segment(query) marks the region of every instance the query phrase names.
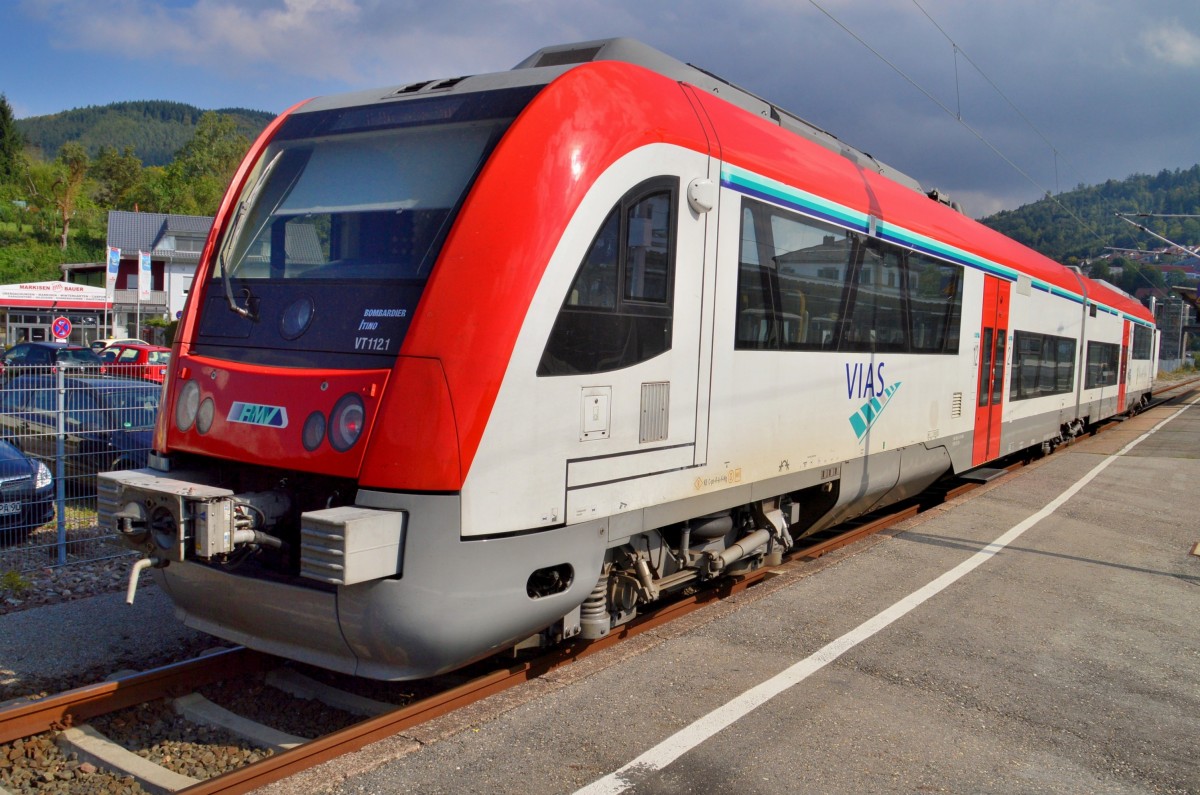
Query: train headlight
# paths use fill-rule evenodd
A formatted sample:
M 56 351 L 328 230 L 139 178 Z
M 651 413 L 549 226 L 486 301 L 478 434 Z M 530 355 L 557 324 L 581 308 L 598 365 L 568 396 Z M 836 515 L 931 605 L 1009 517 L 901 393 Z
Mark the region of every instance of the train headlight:
M 190 430 L 196 419 L 200 402 L 200 389 L 197 381 L 188 381 L 181 391 L 175 405 L 175 421 L 177 429 L 182 432 Z
M 303 426 L 302 439 L 305 449 L 311 452 L 316 450 L 324 439 L 326 430 L 326 418 L 321 412 L 317 411 L 309 415 Z
M 348 393 L 340 398 L 335 405 L 331 415 L 329 426 L 329 438 L 331 446 L 339 452 L 344 452 L 355 444 L 362 432 L 365 418 L 365 409 L 361 399 L 356 393 Z
M 315 305 L 312 298 L 305 296 L 296 300 L 285 309 L 280 318 L 280 335 L 287 340 L 293 340 L 301 336 L 308 330 L 315 314 Z

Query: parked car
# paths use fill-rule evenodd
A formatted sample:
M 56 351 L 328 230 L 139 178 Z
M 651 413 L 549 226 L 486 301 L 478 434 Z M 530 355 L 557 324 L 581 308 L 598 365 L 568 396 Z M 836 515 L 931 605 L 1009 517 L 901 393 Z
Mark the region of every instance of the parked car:
M 99 339 L 90 343 L 90 349 L 94 352 L 98 354 L 104 349 L 115 345 L 132 344 L 142 344 L 144 340 L 133 338 L 119 338 L 109 337 L 111 338 Z
M 94 475 L 99 471 L 146 466 L 161 388 L 148 381 L 102 375 L 66 374 L 65 379 L 63 473 L 79 489 L 94 488 Z M 56 376 L 27 374 L 13 377 L 0 392 L 0 436 L 53 467 L 56 455 L 59 399 Z
M 117 344 L 104 349 L 100 356 L 106 367 L 106 374 L 144 379 L 162 383 L 165 379 L 170 359 L 170 348 L 145 344 Z
M 46 342 L 23 342 L 12 347 L 0 357 L 0 371 L 6 379 L 20 372 L 48 372 L 53 366 L 98 373 L 104 373 L 104 366 L 101 358 L 89 349 L 80 345 Z
M 0 440 L 0 547 L 23 542 L 33 530 L 51 520 L 54 515 L 54 491 L 51 471 L 45 463 L 27 456 L 10 443 Z

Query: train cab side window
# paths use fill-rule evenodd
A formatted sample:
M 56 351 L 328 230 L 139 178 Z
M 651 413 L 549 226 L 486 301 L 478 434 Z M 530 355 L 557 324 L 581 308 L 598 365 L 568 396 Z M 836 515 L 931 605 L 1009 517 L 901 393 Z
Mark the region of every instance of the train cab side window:
M 678 179 L 664 177 L 645 181 L 626 194 L 604 220 L 578 269 L 556 319 L 537 370 L 538 376 L 574 375 L 608 372 L 638 364 L 668 351 L 671 344 Z

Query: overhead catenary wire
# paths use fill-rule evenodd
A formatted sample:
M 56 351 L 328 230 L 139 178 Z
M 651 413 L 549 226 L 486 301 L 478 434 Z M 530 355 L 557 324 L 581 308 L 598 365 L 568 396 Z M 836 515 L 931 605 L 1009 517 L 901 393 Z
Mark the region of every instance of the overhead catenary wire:
M 967 122 L 957 113 L 940 100 L 836 17 L 814 0 L 809 0 L 810 4 L 895 72 L 902 78 L 955 120 L 1015 171 L 1023 177 L 1041 193 L 1060 208 L 1102 244 L 1107 242 L 1105 237 L 1094 227 L 1061 201 L 1004 153 L 981 132 Z M 930 20 L 950 41 L 957 50 L 962 52 L 953 41 L 929 15 L 921 9 Z M 964 57 L 978 70 L 978 66 L 963 53 Z M 1051 144 L 1051 150 L 1058 152 Z M 1044 140 L 1049 141 L 1039 132 Z M 1011 100 L 1005 99 L 1011 105 Z M 988 78 L 989 83 L 995 86 Z
M 956 57 L 956 92 L 958 83 L 957 64 L 957 55 L 961 55 L 1004 101 L 1046 145 L 1054 156 L 1055 172 L 1055 185 L 1057 193 L 1059 187 L 1058 172 L 1058 164 L 1060 160 L 1072 170 L 1082 180 L 1081 173 L 1066 158 L 1042 130 L 1037 127 L 1033 122 L 1005 93 L 930 14 L 917 0 L 913 0 L 914 4 L 930 22 L 952 46 Z
M 1151 230 L 1144 225 L 1132 220 L 1133 217 L 1160 217 L 1153 214 L 1144 213 L 1130 214 L 1119 213 L 1114 213 L 1115 216 L 1139 229 L 1144 233 L 1166 243 L 1171 247 L 1181 252 L 1186 256 L 1190 258 L 1196 256 L 1196 252 L 1189 249 Z M 1197 217 L 1195 216 L 1183 216 L 1186 217 Z

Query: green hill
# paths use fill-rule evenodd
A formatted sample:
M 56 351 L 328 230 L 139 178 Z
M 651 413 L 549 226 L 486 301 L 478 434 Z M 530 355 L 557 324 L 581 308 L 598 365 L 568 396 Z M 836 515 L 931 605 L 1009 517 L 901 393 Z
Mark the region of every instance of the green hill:
M 1109 180 L 1101 185 L 1085 186 L 981 219 L 983 223 L 1060 262 L 1091 258 L 1106 253 L 1106 248 L 1149 249 L 1163 248 L 1164 244 L 1116 217 L 1115 213 L 1145 213 L 1167 215 L 1200 215 L 1200 164 L 1185 170 L 1164 170 L 1155 175 L 1134 175 L 1122 180 Z M 1200 218 L 1144 218 L 1137 221 L 1178 244 L 1192 246 L 1200 244 Z
M 49 115 L 15 120 L 15 124 L 30 144 L 40 148 L 46 157 L 53 158 L 65 142 L 74 141 L 82 143 L 94 158 L 103 146 L 112 146 L 119 152 L 129 145 L 145 166 L 164 166 L 170 163 L 178 151 L 191 139 L 198 121 L 206 111 L 184 103 L 164 101 L 138 101 L 86 107 Z M 238 108 L 216 110 L 221 114 L 231 116 L 237 121 L 238 131 L 251 140 L 275 117 L 272 113 Z

